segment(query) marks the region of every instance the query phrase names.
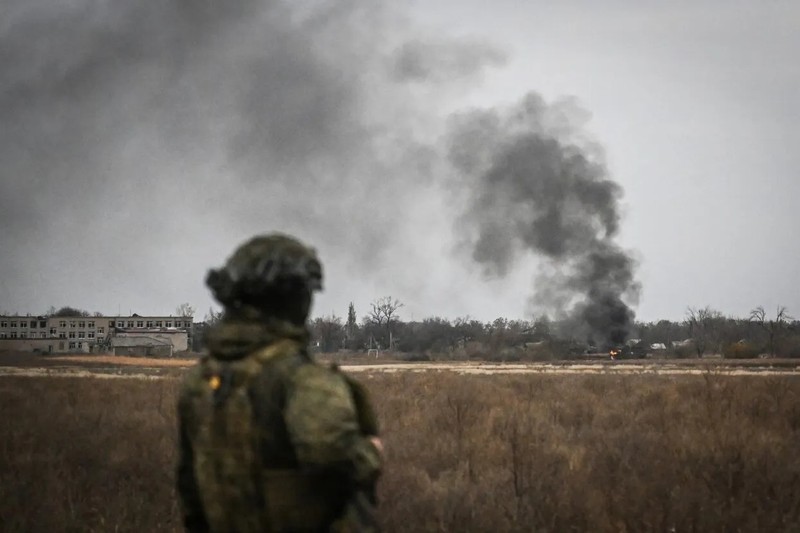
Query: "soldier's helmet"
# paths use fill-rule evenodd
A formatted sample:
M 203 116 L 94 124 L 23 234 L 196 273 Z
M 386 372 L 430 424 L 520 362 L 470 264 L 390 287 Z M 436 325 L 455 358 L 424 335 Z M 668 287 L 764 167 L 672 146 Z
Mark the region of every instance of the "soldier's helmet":
M 296 295 L 309 294 L 322 288 L 322 267 L 314 249 L 306 246 L 294 238 L 283 234 L 272 234 L 254 237 L 237 248 L 222 268 L 210 270 L 205 281 L 216 299 L 227 308 L 235 308 L 244 304 L 261 307 L 270 300 L 290 298 Z

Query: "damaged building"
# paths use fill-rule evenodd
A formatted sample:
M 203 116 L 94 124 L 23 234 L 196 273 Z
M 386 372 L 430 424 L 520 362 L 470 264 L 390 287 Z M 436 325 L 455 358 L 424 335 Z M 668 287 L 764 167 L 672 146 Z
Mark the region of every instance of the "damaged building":
M 169 356 L 188 350 L 191 345 L 194 326 L 192 317 L 156 316 L 143 316 L 133 314 L 129 316 L 98 316 L 82 317 L 44 316 L 0 316 L 0 350 L 27 351 L 39 353 L 100 353 L 135 352 L 139 355 L 149 355 L 148 351 Z

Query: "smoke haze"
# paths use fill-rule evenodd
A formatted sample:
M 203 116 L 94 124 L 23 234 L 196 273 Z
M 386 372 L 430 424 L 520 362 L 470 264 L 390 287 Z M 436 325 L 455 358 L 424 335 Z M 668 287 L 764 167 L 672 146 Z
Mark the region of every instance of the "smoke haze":
M 3 278 L 27 280 L 27 286 L 3 286 L 3 293 L 33 291 L 35 285 L 71 284 L 84 294 L 92 285 L 89 278 L 100 277 L 107 286 L 147 286 L 165 270 L 165 251 L 175 244 L 185 244 L 206 266 L 220 262 L 243 234 L 277 228 L 312 236 L 314 241 L 335 243 L 355 261 L 380 255 L 397 213 L 418 174 L 414 136 L 404 131 L 402 103 L 395 106 L 389 71 L 392 38 L 386 27 L 394 14 L 378 2 L 319 2 L 294 10 L 289 3 L 272 1 L 194 2 L 174 0 L 156 3 L 75 1 L 69 2 L 4 2 L 0 16 L 0 100 L 2 175 L 2 271 L 12 274 Z M 398 202 L 375 209 L 375 198 L 394 197 Z M 174 288 L 174 301 L 184 301 L 185 286 Z M 208 242 L 220 242 L 217 250 L 203 250 Z
M 549 106 L 532 93 L 514 110 L 464 112 L 453 118 L 446 148 L 439 141 L 445 127 L 438 106 L 508 60 L 504 51 L 480 39 L 447 39 L 421 32 L 387 2 L 362 1 L 293 3 L 276 1 L 188 2 L 12 1 L 0 7 L 0 156 L 3 162 L 0 198 L 2 298 L 13 302 L 36 301 L 41 313 L 46 302 L 89 307 L 93 304 L 56 300 L 60 295 L 100 293 L 105 313 L 123 301 L 146 313 L 148 298 L 182 303 L 189 288 L 201 283 L 203 270 L 220 262 L 249 233 L 278 229 L 295 233 L 319 246 L 336 268 L 381 293 L 426 290 L 424 277 L 449 277 L 426 264 L 450 250 L 453 234 L 474 246 L 473 258 L 491 274 L 508 275 L 518 255 L 533 252 L 559 267 L 558 276 L 546 276 L 547 290 L 536 290 L 533 300 L 540 308 L 576 312 L 593 331 L 609 330 L 608 316 L 625 325 L 632 315 L 620 298 L 635 293 L 632 261 L 612 242 L 619 225 L 619 187 L 609 179 L 592 143 L 578 137 L 584 114 L 567 102 Z M 470 215 L 459 219 L 456 206 L 441 206 L 441 195 L 452 183 L 453 168 L 466 189 Z M 169 273 L 187 262 L 193 264 L 193 278 Z M 460 236 L 461 222 L 472 234 Z

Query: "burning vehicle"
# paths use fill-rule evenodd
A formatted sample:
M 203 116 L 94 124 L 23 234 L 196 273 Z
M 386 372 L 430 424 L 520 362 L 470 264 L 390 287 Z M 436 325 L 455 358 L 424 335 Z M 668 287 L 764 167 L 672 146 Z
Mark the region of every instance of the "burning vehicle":
M 646 357 L 646 350 L 642 342 L 639 342 L 631 344 L 611 345 L 606 346 L 602 349 L 590 344 L 586 350 L 582 357 L 588 359 L 607 360 L 609 359 L 613 361 L 628 359 L 638 359 Z

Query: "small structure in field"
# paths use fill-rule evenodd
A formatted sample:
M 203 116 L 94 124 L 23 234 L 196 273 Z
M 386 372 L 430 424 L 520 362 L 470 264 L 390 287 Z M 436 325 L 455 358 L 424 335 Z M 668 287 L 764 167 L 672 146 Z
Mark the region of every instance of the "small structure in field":
M 111 345 L 114 355 L 149 357 L 171 357 L 173 354 L 173 344 L 168 340 L 161 339 L 142 335 L 132 335 L 128 336 L 117 336 L 111 338 Z

